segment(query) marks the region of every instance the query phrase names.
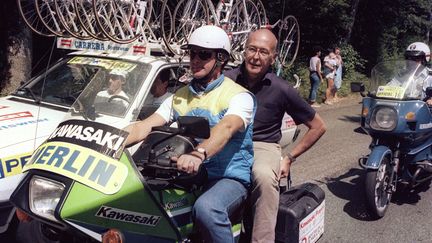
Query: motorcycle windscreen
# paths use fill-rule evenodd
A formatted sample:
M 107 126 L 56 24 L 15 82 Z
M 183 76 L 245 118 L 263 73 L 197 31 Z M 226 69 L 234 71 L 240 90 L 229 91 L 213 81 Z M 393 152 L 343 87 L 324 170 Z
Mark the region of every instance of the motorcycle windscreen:
M 369 95 L 378 98 L 400 100 L 419 100 L 425 98 L 425 91 L 428 86 L 432 85 L 432 79 L 429 75 L 429 71 L 422 63 L 409 60 L 393 60 L 379 63 L 372 69 L 371 82 L 369 86 Z

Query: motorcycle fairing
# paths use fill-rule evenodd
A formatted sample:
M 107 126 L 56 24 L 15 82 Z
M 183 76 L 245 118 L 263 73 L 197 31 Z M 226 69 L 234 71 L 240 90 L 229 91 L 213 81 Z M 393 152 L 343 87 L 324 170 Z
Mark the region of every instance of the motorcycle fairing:
M 149 191 L 145 189 L 139 174 L 136 171 L 136 167 L 131 165 L 129 158 L 124 152 L 118 162 L 126 166 L 128 171 L 128 176 L 118 192 L 114 194 L 105 194 L 83 184 L 79 183 L 74 183 L 61 209 L 60 214 L 62 219 L 80 224 L 83 223 L 92 225 L 96 228 L 95 232 L 106 232 L 109 228 L 114 228 L 118 229 L 122 232 L 131 232 L 169 239 L 176 239 L 179 237 L 173 229 L 172 224 L 164 214 L 163 209 L 155 200 Z M 85 203 L 82 202 L 85 197 Z
M 24 168 L 23 172 L 33 169 L 49 171 L 72 179 L 94 189 L 106 194 L 114 194 L 119 191 L 128 174 L 126 166 L 107 156 L 97 153 L 93 150 L 78 145 L 62 142 L 47 142 L 39 147 L 28 164 Z
M 378 169 L 385 156 L 390 156 L 391 159 L 392 155 L 392 151 L 386 146 L 382 145 L 376 145 L 372 150 L 365 164 L 364 165 L 365 168 L 372 169 Z
M 389 136 L 398 137 L 407 142 L 411 142 L 415 144 L 425 140 L 425 139 L 430 137 L 432 133 L 432 124 L 430 127 L 424 124 L 430 124 L 432 115 L 430 110 L 425 102 L 417 100 L 399 101 L 392 100 L 374 99 L 368 97 L 363 99 L 363 111 L 365 108 L 369 111 L 366 117 L 362 118 L 362 126 L 366 129 L 368 133 L 380 136 Z M 392 131 L 382 131 L 373 129 L 370 125 L 373 113 L 378 107 L 392 107 L 397 113 L 398 118 L 397 125 Z M 410 120 L 407 120 L 406 115 L 412 112 L 414 119 Z

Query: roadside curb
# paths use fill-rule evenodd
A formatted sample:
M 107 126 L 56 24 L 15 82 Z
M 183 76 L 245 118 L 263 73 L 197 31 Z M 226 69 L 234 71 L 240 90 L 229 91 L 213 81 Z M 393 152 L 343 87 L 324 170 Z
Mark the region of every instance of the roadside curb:
M 361 104 L 362 100 L 362 98 L 360 95 L 356 94 L 351 94 L 347 96 L 342 98 L 341 99 L 340 101 L 331 105 L 323 104 L 325 103 L 319 103 L 320 107 L 316 108 L 313 108 L 318 112 L 323 112 L 323 111 L 335 109 L 343 107 L 350 106 L 354 105 Z

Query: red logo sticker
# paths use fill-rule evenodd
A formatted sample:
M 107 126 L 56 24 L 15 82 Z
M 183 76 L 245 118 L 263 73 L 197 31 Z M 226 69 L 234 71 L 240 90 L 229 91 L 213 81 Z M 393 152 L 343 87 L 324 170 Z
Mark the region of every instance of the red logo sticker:
M 24 111 L 26 112 L 20 112 L 14 113 L 3 115 L 0 116 L 0 121 L 16 119 L 21 118 L 29 117 L 33 117 L 31 113 L 28 111 Z
M 0 105 L 0 109 L 8 108 L 8 106 L 4 106 Z
M 145 54 L 146 48 L 145 46 L 140 46 L 136 45 L 134 46 L 133 47 L 133 53 L 136 54 L 140 53 Z
M 62 46 L 71 47 L 72 43 L 72 39 L 61 39 L 60 46 Z

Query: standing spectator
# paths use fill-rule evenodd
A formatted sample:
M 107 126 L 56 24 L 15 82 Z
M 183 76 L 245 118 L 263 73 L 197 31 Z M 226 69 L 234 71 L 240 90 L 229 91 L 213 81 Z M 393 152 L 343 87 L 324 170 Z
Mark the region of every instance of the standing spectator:
M 310 78 L 310 83 L 311 89 L 310 87 L 309 101 L 310 105 L 315 108 L 320 107 L 316 102 L 317 94 L 319 87 L 323 80 L 321 72 L 321 62 L 320 58 L 321 52 L 321 47 L 317 46 L 313 48 L 314 57 L 313 55 L 310 60 L 309 64 Z
M 340 54 L 340 49 L 339 47 L 335 47 L 334 50 L 337 60 L 337 67 L 334 82 L 335 87 L 333 90 L 334 102 L 338 102 L 340 100 L 337 95 L 337 91 L 341 88 L 342 82 L 342 68 L 343 62 L 342 58 Z
M 328 105 L 332 105 L 334 96 L 333 98 L 334 81 L 335 76 L 337 67 L 337 61 L 336 54 L 332 51 L 334 50 L 330 50 L 329 54 L 324 58 L 324 67 L 323 72 L 327 81 L 327 88 L 325 94 L 325 101 L 324 103 Z
M 271 66 L 276 62 L 276 55 L 277 39 L 269 29 L 260 29 L 250 34 L 246 42 L 246 48 L 244 53 L 245 61 L 240 67 L 225 72 L 225 75 L 250 90 L 256 97 L 258 105 L 253 125 L 253 137 L 254 163 L 252 169 L 252 183 L 251 200 L 254 213 L 251 243 L 260 243 L 275 242 L 275 229 L 279 203 L 279 181 L 288 175 L 290 166 L 298 157 L 309 149 L 324 133 L 326 129 L 323 121 L 316 111 L 299 95 L 297 91 L 284 80 L 271 71 Z M 281 138 L 281 122 L 285 113 L 289 114 L 297 124 L 304 124 L 307 128 L 306 133 L 297 145 L 289 153 L 282 153 L 281 148 L 278 143 Z

